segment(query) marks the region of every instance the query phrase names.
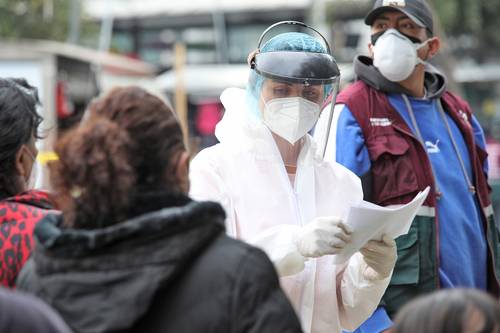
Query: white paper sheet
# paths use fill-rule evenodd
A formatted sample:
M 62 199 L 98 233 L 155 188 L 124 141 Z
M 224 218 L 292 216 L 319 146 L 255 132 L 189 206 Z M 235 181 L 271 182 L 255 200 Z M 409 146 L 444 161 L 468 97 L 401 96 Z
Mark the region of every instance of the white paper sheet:
M 341 253 L 335 256 L 335 263 L 340 264 L 346 262 L 349 258 L 366 244 L 369 240 L 381 240 L 384 234 L 389 236 L 394 239 L 400 236 L 408 233 L 412 222 L 421 206 L 425 200 L 431 188 L 427 187 L 424 191 L 419 192 L 412 201 L 405 205 L 390 206 L 384 207 L 380 206 L 364 201 L 356 206 L 351 206 L 346 222 L 346 224 L 352 228 L 353 232 L 351 240 L 346 246 Z

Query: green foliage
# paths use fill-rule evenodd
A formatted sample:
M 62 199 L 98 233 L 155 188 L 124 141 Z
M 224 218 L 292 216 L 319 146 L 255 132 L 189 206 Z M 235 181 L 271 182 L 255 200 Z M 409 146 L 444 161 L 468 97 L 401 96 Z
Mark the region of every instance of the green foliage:
M 0 38 L 21 38 L 48 39 L 65 41 L 68 37 L 71 0 L 0 0 Z M 81 22 L 82 38 L 87 39 L 92 35 L 94 35 L 99 31 L 95 23 L 84 21 Z
M 498 32 L 498 18 L 500 14 L 500 0 L 428 0 L 433 6 L 440 20 L 446 35 L 453 36 L 467 35 L 476 37 L 477 43 L 477 54 L 483 55 L 487 54 L 492 56 L 496 53 L 497 57 L 500 46 L 500 35 Z

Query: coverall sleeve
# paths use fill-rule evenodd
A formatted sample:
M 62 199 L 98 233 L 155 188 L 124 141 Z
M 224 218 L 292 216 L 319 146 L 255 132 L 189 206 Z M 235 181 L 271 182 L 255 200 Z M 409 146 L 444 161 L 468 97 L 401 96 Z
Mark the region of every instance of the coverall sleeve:
M 338 273 L 337 278 L 337 292 L 339 311 L 339 316 L 342 327 L 347 330 L 354 331 L 367 319 L 374 313 L 390 281 L 391 276 L 384 279 L 376 280 L 370 280 L 365 277 L 363 273 L 367 265 L 362 258 L 362 256 L 359 252 L 351 257 L 346 267 L 341 269 Z
M 300 231 L 300 227 L 295 225 L 283 225 L 277 225 L 262 232 L 248 240 L 249 243 L 264 250 L 274 264 L 279 276 L 282 277 L 300 273 L 304 269 L 306 259 L 298 251 L 296 239 L 297 236 Z
M 190 169 L 190 180 L 191 184 L 190 195 L 194 200 L 209 200 L 217 202 L 221 204 L 225 210 L 226 214 L 226 231 L 228 235 L 237 238 L 241 238 L 238 232 L 238 224 L 237 217 L 229 189 L 227 188 L 217 164 L 207 152 L 202 151 L 193 159 Z M 300 226 L 288 225 L 283 224 L 272 227 L 249 239 L 243 239 L 247 242 L 264 250 L 274 264 L 279 276 L 286 276 L 296 274 L 303 270 L 305 259 L 298 251 L 296 243 L 296 236 L 300 230 Z
M 233 322 L 237 326 L 234 332 L 248 333 L 283 332 L 291 333 L 302 332 L 300 323 L 290 303 L 280 287 L 279 281 L 271 263 L 264 253 L 260 249 L 252 248 L 241 263 L 237 271 L 237 278 L 235 282 L 233 308 L 235 312 L 233 316 Z
M 216 164 L 212 160 L 208 151 L 204 150 L 199 153 L 191 162 L 189 175 L 190 181 L 190 192 L 189 194 L 192 199 L 200 201 L 213 201 L 221 204 L 225 211 L 226 215 L 225 225 L 227 234 L 233 237 L 237 237 L 237 233 L 234 209 L 229 192 L 221 176 Z

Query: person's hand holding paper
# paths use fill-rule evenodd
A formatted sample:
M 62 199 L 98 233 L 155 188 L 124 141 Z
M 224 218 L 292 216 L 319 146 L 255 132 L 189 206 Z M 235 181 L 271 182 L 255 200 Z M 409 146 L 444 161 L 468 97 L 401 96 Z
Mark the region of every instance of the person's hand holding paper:
M 392 239 L 396 238 L 407 233 L 416 214 L 428 195 L 430 188 L 428 187 L 423 191 L 419 192 L 412 201 L 405 205 L 383 207 L 364 201 L 350 209 L 348 216 L 345 223 L 352 229 L 351 241 L 347 244 L 341 252 L 335 256 L 335 263 L 340 264 L 346 262 L 351 256 L 365 246 L 371 240 L 381 241 L 384 234 Z
M 313 258 L 340 253 L 345 246 L 351 241 L 351 236 L 352 231 L 349 226 L 345 225 L 341 218 L 332 216 L 333 217 L 318 217 L 303 227 L 298 236 L 297 243 L 297 247 L 300 254 L 307 258 Z
M 366 267 L 363 272 L 364 277 L 370 280 L 379 280 L 384 279 L 390 276 L 397 259 L 397 250 L 395 241 L 390 237 L 384 234 L 381 241 L 369 241 L 359 252 L 363 255 L 363 259 L 366 264 Z

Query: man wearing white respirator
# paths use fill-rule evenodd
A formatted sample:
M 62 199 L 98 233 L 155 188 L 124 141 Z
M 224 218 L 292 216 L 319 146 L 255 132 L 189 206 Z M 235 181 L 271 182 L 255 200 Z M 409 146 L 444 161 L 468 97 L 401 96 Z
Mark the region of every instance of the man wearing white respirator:
M 314 138 L 322 142 L 329 136 L 325 159 L 342 164 L 362 178 L 365 199 L 379 205 L 395 205 L 407 203 L 421 190 L 430 185 L 432 190 L 414 221 L 409 233 L 396 239 L 398 250 L 398 258 L 391 281 L 380 306 L 371 318 L 360 327 L 357 332 L 383 332 L 392 326 L 391 317 L 407 302 L 413 298 L 440 288 L 465 287 L 476 288 L 498 294 L 500 271 L 500 249 L 487 182 L 487 164 L 483 131 L 466 102 L 446 89 L 446 78 L 426 62 L 439 52 L 440 40 L 435 36 L 431 10 L 424 0 L 376 0 L 364 23 L 371 26 L 370 57 L 358 56 L 354 63 L 357 80 L 326 107 L 316 127 Z M 331 109 L 334 109 L 332 131 L 327 131 Z
M 336 163 L 325 162 L 319 150 L 308 133 L 315 125 L 326 97 L 331 93 L 335 95 L 338 85 L 340 73 L 326 41 L 317 31 L 300 22 L 284 21 L 270 27 L 262 34 L 257 50 L 248 57 L 251 68 L 247 90 L 229 88 L 220 96 L 226 111 L 215 132 L 220 144 L 201 151 L 193 160 L 190 167 L 191 195 L 195 199 L 217 201 L 223 205 L 227 214 L 226 225 L 228 233 L 264 249 L 273 262 L 280 276 L 280 282 L 298 314 L 305 332 L 339 333 L 343 329 L 354 329 L 374 312 L 389 281 L 396 258 L 395 242 L 386 236 L 381 242 L 370 242 L 344 265 L 335 265 L 333 256 L 341 251 L 350 241 L 352 231 L 344 222 L 350 206 L 362 200 L 361 182 L 353 173 Z M 278 26 L 300 27 L 304 32 L 281 33 L 263 43 L 263 39 Z M 320 35 L 320 40 L 304 31 Z

